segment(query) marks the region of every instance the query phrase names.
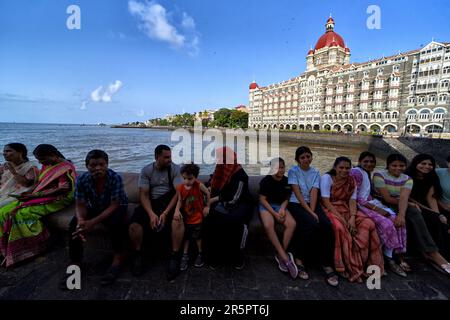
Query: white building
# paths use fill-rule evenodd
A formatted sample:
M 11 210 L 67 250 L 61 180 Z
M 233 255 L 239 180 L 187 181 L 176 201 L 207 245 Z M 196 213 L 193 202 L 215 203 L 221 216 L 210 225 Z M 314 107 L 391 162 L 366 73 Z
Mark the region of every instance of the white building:
M 334 31 L 335 21 L 330 17 L 326 24 L 326 32 L 319 39 L 314 49 L 309 50 L 306 59 L 306 71 L 297 77 L 276 84 L 260 87 L 254 82 L 249 86 L 249 127 L 312 130 L 361 131 L 381 131 L 402 133 L 406 131 L 419 133 L 432 132 L 442 132 L 448 115 L 450 100 L 450 43 L 441 43 L 433 41 L 423 48 L 362 63 L 350 63 L 350 49 L 346 46 L 342 37 Z

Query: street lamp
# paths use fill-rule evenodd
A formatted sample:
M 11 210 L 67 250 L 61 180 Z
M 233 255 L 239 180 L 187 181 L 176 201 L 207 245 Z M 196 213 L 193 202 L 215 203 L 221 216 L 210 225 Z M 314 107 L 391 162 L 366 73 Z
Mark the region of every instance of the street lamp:
M 408 115 L 406 115 L 405 121 L 404 136 L 406 136 L 407 127 L 408 121 Z

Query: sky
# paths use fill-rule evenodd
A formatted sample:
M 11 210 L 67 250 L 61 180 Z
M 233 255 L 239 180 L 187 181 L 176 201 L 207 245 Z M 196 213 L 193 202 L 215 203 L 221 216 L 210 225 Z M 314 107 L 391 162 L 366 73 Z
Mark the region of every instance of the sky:
M 0 0 L 0 122 L 67 123 L 100 123 L 115 124 L 149 119 L 174 114 L 248 104 L 248 86 L 254 79 L 261 87 L 292 78 L 305 71 L 307 52 L 325 31 L 325 22 L 331 14 L 335 22 L 335 31 L 340 34 L 351 51 L 351 62 L 359 62 L 420 48 L 432 41 L 450 42 L 450 1 L 366 0 L 234 0 L 220 1 L 198 0 L 159 0 L 155 1 L 135 0 Z M 377 5 L 380 11 L 380 28 L 368 28 L 367 21 L 373 18 L 373 11 L 368 11 L 369 5 Z M 72 5 L 79 7 L 79 17 L 74 10 Z

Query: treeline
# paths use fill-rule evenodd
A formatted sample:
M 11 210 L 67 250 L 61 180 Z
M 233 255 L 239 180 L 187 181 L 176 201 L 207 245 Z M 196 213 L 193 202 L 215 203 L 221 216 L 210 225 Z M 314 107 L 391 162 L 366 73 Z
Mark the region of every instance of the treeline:
M 248 128 L 248 113 L 232 109 L 222 108 L 214 113 L 212 118 L 208 112 L 200 112 L 198 115 L 202 122 L 202 127 L 217 127 L 240 128 Z M 128 123 L 125 125 L 130 125 L 143 127 L 144 126 L 181 127 L 193 127 L 196 120 L 196 115 L 188 113 L 174 115 L 174 116 L 169 119 L 157 118 L 151 119 L 145 123 L 137 122 Z

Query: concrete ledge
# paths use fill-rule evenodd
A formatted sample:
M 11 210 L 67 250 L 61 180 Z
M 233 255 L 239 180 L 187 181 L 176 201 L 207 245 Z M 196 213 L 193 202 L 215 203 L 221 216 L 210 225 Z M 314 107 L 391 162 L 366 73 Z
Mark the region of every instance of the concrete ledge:
M 250 238 L 258 237 L 264 234 L 264 229 L 261 223 L 258 211 L 259 183 L 263 176 L 253 176 L 249 178 L 249 189 L 254 201 L 254 206 L 252 218 L 249 227 Z M 53 232 L 67 236 L 69 224 L 75 213 L 75 205 L 73 204 L 59 212 L 49 215 L 44 220 L 44 222 Z M 128 196 L 129 204 L 127 214 L 127 219 L 130 219 L 134 210 L 139 203 L 138 181 L 139 173 L 120 173 L 123 179 L 125 190 Z M 98 236 L 102 236 L 100 235 L 106 231 L 100 225 L 90 234 L 95 234 Z M 210 176 L 204 175 L 198 177 L 204 183 L 208 181 L 209 177 Z

